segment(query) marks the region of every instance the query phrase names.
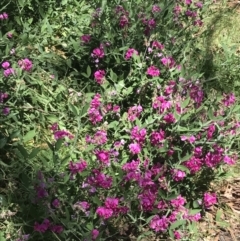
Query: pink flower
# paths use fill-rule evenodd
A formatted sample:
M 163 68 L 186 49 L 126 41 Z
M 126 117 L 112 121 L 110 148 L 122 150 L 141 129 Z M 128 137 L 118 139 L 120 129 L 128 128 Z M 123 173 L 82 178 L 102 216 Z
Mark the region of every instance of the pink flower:
M 86 211 L 90 208 L 90 204 L 88 202 L 84 201 L 81 202 L 80 201 L 76 202 L 73 206 L 73 209 L 76 210 L 80 210 L 86 213 Z
M 177 169 L 173 169 L 172 171 L 173 179 L 178 182 L 178 181 L 182 181 L 184 178 L 185 176 L 186 178 L 186 173 L 183 171 Z
M 228 107 L 234 104 L 236 100 L 235 97 L 236 96 L 232 93 L 231 93 L 227 95 L 225 93 L 224 98 L 222 101 L 223 104 L 227 107 Z
M 45 219 L 42 224 L 38 224 L 40 223 L 35 222 L 34 227 L 34 231 L 37 231 L 43 233 L 47 231 L 47 230 L 50 226 L 50 221 L 47 219 Z
M 105 71 L 103 70 L 99 70 L 95 72 L 94 75 L 95 79 L 98 84 L 102 84 L 105 76 Z
M 119 24 L 121 28 L 123 28 L 128 25 L 129 21 L 129 19 L 126 15 L 122 15 L 120 18 Z
M 201 8 L 203 7 L 203 3 L 201 2 L 196 2 L 195 5 L 196 7 Z
M 91 233 L 92 237 L 92 240 L 94 240 L 98 237 L 99 233 L 100 232 L 96 229 L 93 229 Z
M 134 106 L 129 108 L 128 111 L 128 120 L 132 122 L 133 121 L 139 117 L 143 109 L 142 110 L 142 106 L 138 105 L 139 106 Z
M 229 165 L 234 165 L 236 162 L 234 159 L 228 156 L 224 156 L 223 161 L 224 162 Z
M 192 2 L 192 0 L 185 0 L 186 5 L 190 5 Z
M 139 144 L 137 143 L 131 143 L 129 146 L 130 152 L 133 154 L 139 154 L 141 152 L 141 148 Z
M 58 128 L 58 123 L 56 123 L 52 124 L 53 125 L 49 128 L 53 131 L 56 131 Z
M 10 63 L 7 61 L 6 61 L 2 63 L 2 67 L 5 69 L 8 69 L 10 67 Z
M 171 113 L 167 113 L 169 114 L 166 114 L 163 118 L 166 123 L 172 123 L 176 122 L 176 120 L 173 114 Z
M 58 234 L 62 232 L 64 230 L 63 226 L 59 225 L 52 225 L 51 227 L 50 225 L 50 230 L 55 233 L 59 233 Z
M 68 131 L 64 130 L 58 130 L 60 131 L 56 131 L 54 134 L 54 136 L 55 140 L 62 139 L 65 137 L 69 137 L 67 138 L 72 139 L 75 137 Z
M 190 143 L 194 143 L 196 139 L 194 136 L 181 136 L 181 140 L 184 141 L 188 141 Z
M 90 42 L 91 38 L 91 35 L 87 34 L 88 35 L 82 35 L 81 37 L 81 41 L 85 43 L 85 44 Z
M 94 135 L 93 140 L 91 140 L 91 142 L 98 145 L 102 145 L 106 143 L 107 141 L 107 132 L 104 130 L 98 130 Z
M 95 48 L 92 53 L 92 57 L 97 58 L 103 58 L 105 55 L 103 48 Z
M 56 208 L 58 208 L 60 205 L 60 201 L 58 199 L 54 199 L 52 203 L 52 205 Z
M 154 146 L 159 144 L 162 143 L 162 142 L 165 138 L 165 133 L 164 131 L 160 129 L 157 133 L 157 131 L 152 132 L 150 138 L 151 144 L 154 145 Z
M 8 115 L 10 112 L 10 108 L 8 107 L 4 107 L 2 111 L 2 112 L 4 115 Z
M 175 199 L 172 199 L 170 202 L 171 204 L 174 208 L 178 208 L 182 206 L 186 203 L 186 199 L 184 198 L 180 195 Z
M 12 38 L 13 34 L 10 32 L 8 32 L 7 35 L 8 38 Z
M 4 12 L 3 14 L 0 14 L 0 19 L 4 20 L 2 19 L 8 19 L 8 14 Z
M 217 203 L 217 197 L 215 193 L 206 193 L 208 192 L 204 193 L 203 201 L 206 208 L 209 208 L 213 205 Z
M 147 74 L 153 77 L 156 77 L 160 75 L 160 71 L 157 67 L 153 66 L 150 66 L 147 70 Z
M 143 144 L 143 143 L 145 140 L 146 135 L 147 133 L 145 128 L 141 129 L 140 130 L 138 126 L 135 126 L 131 131 L 131 139 L 136 140 L 138 143 Z
M 175 62 L 173 58 L 171 57 L 165 57 L 161 59 L 162 64 L 167 67 L 172 68 L 175 66 Z
M 181 239 L 181 235 L 178 231 L 174 231 L 174 238 L 177 240 Z
M 79 161 L 81 162 L 74 163 L 71 161 L 70 160 L 69 167 L 70 171 L 72 175 L 76 175 L 75 174 L 83 172 L 87 167 L 87 162 L 83 160 Z
M 152 105 L 152 106 L 154 109 L 158 109 L 160 114 L 161 114 L 165 111 L 169 109 L 171 106 L 171 102 L 166 100 L 167 99 L 163 96 L 159 96 L 157 97 L 156 97 Z
M 150 222 L 149 226 L 151 226 L 149 227 L 157 232 L 161 231 L 162 232 L 166 231 L 169 225 L 169 220 L 164 215 L 161 219 L 158 215 L 155 215 Z
M 157 41 L 153 41 L 152 45 L 153 49 L 154 47 L 160 50 L 163 50 L 164 49 L 164 45 Z
M 106 219 L 110 219 L 108 218 L 112 217 L 113 213 L 113 210 L 105 207 L 101 207 L 101 206 L 97 208 L 96 212 L 101 218 Z
M 136 161 L 132 160 L 131 162 L 127 163 L 126 163 L 122 166 L 122 170 L 129 172 L 132 171 L 136 171 L 139 167 L 140 161 L 138 160 Z
M 113 210 L 117 208 L 119 201 L 119 200 L 120 199 L 116 198 L 107 197 L 105 201 L 105 207 Z
M 138 51 L 132 48 L 129 48 L 126 53 L 125 56 L 125 60 L 130 60 L 128 59 L 132 58 L 133 54 L 138 55 Z
M 18 61 L 18 65 L 24 70 L 28 72 L 31 71 L 31 70 L 33 66 L 31 61 L 27 58 L 23 59 Z
M 14 75 L 15 72 L 13 68 L 9 68 L 5 70 L 4 71 L 4 76 L 7 77 L 11 75 Z
M 95 153 L 96 156 L 99 161 L 108 166 L 110 165 L 110 158 L 109 151 L 101 150 L 96 150 Z
M 161 10 L 161 8 L 157 5 L 156 4 L 152 6 L 152 12 L 155 13 L 162 11 Z

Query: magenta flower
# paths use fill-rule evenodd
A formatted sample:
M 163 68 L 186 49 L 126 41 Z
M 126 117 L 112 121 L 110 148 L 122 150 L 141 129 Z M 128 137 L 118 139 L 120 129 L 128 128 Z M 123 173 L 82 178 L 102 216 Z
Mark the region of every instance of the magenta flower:
M 181 235 L 180 232 L 176 231 L 174 231 L 174 237 L 176 240 L 180 240 L 181 239 Z
M 9 69 L 5 69 L 4 72 L 4 76 L 7 77 L 11 75 L 14 75 L 15 72 L 13 68 L 7 68 Z
M 8 115 L 10 112 L 10 108 L 8 107 L 4 107 L 2 111 L 2 112 L 4 115 Z
M 8 19 L 8 14 L 4 12 L 3 14 L 0 14 L 0 19 L 4 20 L 2 19 Z
M 50 221 L 47 219 L 45 219 L 42 224 L 40 224 L 37 222 L 35 222 L 34 227 L 34 231 L 37 231 L 43 233 L 47 231 L 50 226 Z
M 119 24 L 121 28 L 123 28 L 129 24 L 129 19 L 126 15 L 122 15 L 120 18 Z
M 90 42 L 91 38 L 91 35 L 88 34 L 86 35 L 81 36 L 81 41 L 86 44 Z
M 201 8 L 203 7 L 203 2 L 196 2 L 195 5 L 196 7 Z
M 172 123 L 176 122 L 176 120 L 173 114 L 171 113 L 167 113 L 169 114 L 166 114 L 163 118 L 166 123 Z
M 171 204 L 174 208 L 178 208 L 182 206 L 186 203 L 186 199 L 184 198 L 180 195 L 175 199 L 172 199 L 170 202 Z
M 175 66 L 175 62 L 173 58 L 171 57 L 165 57 L 161 59 L 162 64 L 167 67 L 172 68 Z
M 83 172 L 87 167 L 87 162 L 83 160 L 79 161 L 81 162 L 74 163 L 71 161 L 70 160 L 69 167 L 70 171 L 72 175 L 76 175 L 75 174 Z
M 138 51 L 132 48 L 129 48 L 126 53 L 125 56 L 125 60 L 130 60 L 128 59 L 132 58 L 133 54 L 138 55 Z
M 52 205 L 56 208 L 58 208 L 60 206 L 60 202 L 59 199 L 54 199 L 52 203 Z
M 105 201 L 105 207 L 113 210 L 116 209 L 119 203 L 119 199 L 117 198 L 115 198 L 107 197 Z
M 92 237 L 92 240 L 98 239 L 97 238 L 99 234 L 99 231 L 97 229 L 93 229 L 91 233 Z
M 204 193 L 203 201 L 206 208 L 209 208 L 213 205 L 217 203 L 217 197 L 215 193 L 206 193 L 208 192 Z
M 98 130 L 94 135 L 92 142 L 95 144 L 100 145 L 102 145 L 106 143 L 107 141 L 107 132 L 104 130 Z
M 157 5 L 156 4 L 152 6 L 152 12 L 155 13 L 162 11 L 161 10 L 161 8 Z
M 182 181 L 186 176 L 186 173 L 183 171 L 177 169 L 173 169 L 171 173 L 172 173 L 173 179 L 174 180 L 178 182 L 178 181 Z
M 10 63 L 7 61 L 6 61 L 2 63 L 2 67 L 5 69 L 8 69 L 10 67 Z
M 155 146 L 162 143 L 162 142 L 165 138 L 165 132 L 161 129 L 158 131 L 153 131 L 151 134 L 150 138 L 151 144 Z
M 223 161 L 225 163 L 229 165 L 234 165 L 236 162 L 236 160 L 233 160 L 235 159 L 228 156 L 224 156 Z
M 110 219 L 108 218 L 112 217 L 113 213 L 113 210 L 105 207 L 101 207 L 101 206 L 97 208 L 96 212 L 101 218 L 106 219 Z
M 139 154 L 141 152 L 141 148 L 139 144 L 137 143 L 131 143 L 129 146 L 130 152 L 133 154 Z
M 95 79 L 98 84 L 102 84 L 105 76 L 105 71 L 103 70 L 99 70 L 95 72 L 94 75 Z
M 105 55 L 103 48 L 95 48 L 92 53 L 91 56 L 95 58 L 103 58 Z
M 154 66 L 150 66 L 147 70 L 147 74 L 153 77 L 158 77 L 160 74 L 160 70 L 158 68 Z
M 23 59 L 18 61 L 18 65 L 25 71 L 30 72 L 33 66 L 31 61 L 27 58 Z
M 62 232 L 64 229 L 62 225 L 52 225 L 51 227 L 50 225 L 50 230 L 53 232 L 58 234 Z
M 223 98 L 222 102 L 226 107 L 228 107 L 234 104 L 236 100 L 235 97 L 236 96 L 232 93 L 231 93 L 227 95 L 225 93 L 224 96 L 224 100 Z
M 143 109 L 142 110 L 142 106 L 138 105 L 139 106 L 134 106 L 129 108 L 128 111 L 128 120 L 132 122 L 133 121 L 139 117 Z
M 152 46 L 153 49 L 155 46 L 156 49 L 163 50 L 164 49 L 164 45 L 157 41 L 153 41 Z
M 96 150 L 95 153 L 96 156 L 99 161 L 108 166 L 110 165 L 110 158 L 109 151 L 101 150 Z
M 190 5 L 192 2 L 192 0 L 185 0 L 186 5 Z
M 149 226 L 151 226 L 149 227 L 157 232 L 161 231 L 162 232 L 166 231 L 169 225 L 169 220 L 164 215 L 161 219 L 158 215 L 155 215 L 150 222 Z
M 52 126 L 50 128 L 50 130 L 55 131 L 58 129 L 58 123 L 56 123 L 52 124 Z
M 56 131 L 54 134 L 54 136 L 55 140 L 62 139 L 65 137 L 68 137 L 69 139 L 73 139 L 74 137 L 71 133 L 65 130 L 58 130 L 60 131 Z
M 8 32 L 7 35 L 8 38 L 12 38 L 13 34 L 10 32 Z

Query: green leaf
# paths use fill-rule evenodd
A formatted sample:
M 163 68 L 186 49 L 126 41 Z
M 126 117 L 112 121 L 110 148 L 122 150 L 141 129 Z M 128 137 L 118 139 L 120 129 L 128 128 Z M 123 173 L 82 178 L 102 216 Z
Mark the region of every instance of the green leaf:
M 87 77 L 89 78 L 91 75 L 91 69 L 89 65 L 87 68 Z
M 5 237 L 4 236 L 4 232 L 0 232 L 0 241 L 6 241 Z
M 27 151 L 23 146 L 19 145 L 17 146 L 19 147 L 17 147 L 19 151 L 24 158 L 28 158 L 29 155 Z
M 27 142 L 33 139 L 34 136 L 36 135 L 35 130 L 33 130 L 29 131 L 23 138 L 23 141 L 26 142 Z
M 201 212 L 203 210 L 199 209 L 191 209 L 193 210 L 189 210 L 189 214 L 192 215 L 194 215 Z
M 55 150 L 58 151 L 61 147 L 65 140 L 63 139 L 58 139 L 55 145 Z
M 4 147 L 5 146 L 7 142 L 7 138 L 1 138 L 0 141 L 0 149 Z
M 240 109 L 240 105 L 237 105 L 233 107 L 232 111 L 233 113 L 238 111 Z
M 37 147 L 39 148 L 34 148 L 30 154 L 29 155 L 29 159 L 36 157 L 37 155 L 41 150 L 41 148 Z
M 190 101 L 190 97 L 189 97 L 181 103 L 181 108 L 185 109 L 183 108 L 187 107 L 187 105 L 188 105 Z
M 79 114 L 79 109 L 77 107 L 70 103 L 68 103 L 69 109 L 73 112 L 75 116 L 78 116 Z
M 170 230 L 174 230 L 179 227 L 185 225 L 187 221 L 185 220 L 179 220 L 175 221 L 175 222 L 171 224 L 170 229 Z
M 92 201 L 99 206 L 101 206 L 101 204 L 102 204 L 100 200 L 97 196 L 93 196 L 95 197 L 92 197 Z
M 190 155 L 188 152 L 188 154 L 181 158 L 180 159 L 181 163 L 186 161 L 190 159 L 192 156 L 191 152 Z

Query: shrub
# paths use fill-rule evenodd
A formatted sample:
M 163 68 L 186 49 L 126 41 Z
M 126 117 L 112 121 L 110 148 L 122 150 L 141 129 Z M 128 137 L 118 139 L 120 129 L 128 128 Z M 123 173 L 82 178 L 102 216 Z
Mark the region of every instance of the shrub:
M 202 3 L 192 1 L 165 1 L 151 5 L 140 1 L 123 1 L 91 1 L 86 7 L 91 14 L 89 25 L 83 25 L 77 48 L 73 34 L 69 36 L 66 49 L 60 48 L 69 60 L 59 62 L 66 71 L 56 70 L 56 76 L 52 76 L 54 69 L 51 59 L 52 55 L 45 55 L 41 49 L 46 42 L 40 42 L 38 51 L 10 51 L 22 36 L 10 38 L 7 35 L 13 25 L 4 20 L 2 52 L 6 52 L 2 62 L 2 78 L 0 82 L 1 124 L 1 148 L 7 153 L 11 152 L 13 156 L 10 164 L 3 162 L 9 177 L 7 184 L 14 183 L 10 193 L 4 196 L 1 218 L 6 219 L 4 224 L 12 239 L 25 240 L 119 240 L 131 232 L 140 237 L 144 236 L 143 230 L 149 230 L 145 235 L 155 234 L 165 238 L 189 240 L 196 229 L 196 221 L 200 220 L 205 210 L 217 203 L 217 196 L 210 188 L 210 182 L 223 174 L 222 166 L 235 164 L 238 155 L 231 147 L 239 131 L 239 121 L 232 118 L 239 109 L 233 94 L 220 95 L 204 91 L 201 81 L 202 73 L 198 73 L 185 58 L 189 51 L 194 48 L 194 40 L 191 35 L 198 31 L 202 24 L 201 15 Z M 75 3 L 78 7 L 84 4 L 69 1 L 71 10 Z M 16 211 L 12 217 L 6 210 Z M 13 224 L 21 226 L 17 233 Z M 123 224 L 128 226 L 128 230 L 124 230 Z

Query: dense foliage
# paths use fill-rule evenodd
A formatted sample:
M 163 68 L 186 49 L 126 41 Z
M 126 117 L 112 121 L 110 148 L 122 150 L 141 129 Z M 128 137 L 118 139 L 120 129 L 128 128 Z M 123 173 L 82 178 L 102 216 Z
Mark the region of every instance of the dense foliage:
M 210 189 L 210 182 L 224 174 L 224 167 L 235 164 L 238 154 L 233 147 L 239 131 L 238 113 L 239 107 L 233 93 L 222 94 L 204 90 L 203 72 L 198 72 L 196 40 L 195 34 L 199 32 L 204 22 L 203 15 L 209 3 L 189 0 L 157 1 L 152 4 L 141 0 L 129 1 L 76 1 L 72 0 L 54 1 L 20 1 L 4 1 L 0 5 L 0 35 L 1 72 L 0 85 L 0 191 L 0 217 L 2 221 L 0 232 L 2 240 L 121 240 L 133 234 L 140 240 L 143 236 L 156 235 L 165 239 L 193 240 L 197 229 L 196 223 L 202 218 L 206 209 L 217 203 L 217 194 Z

